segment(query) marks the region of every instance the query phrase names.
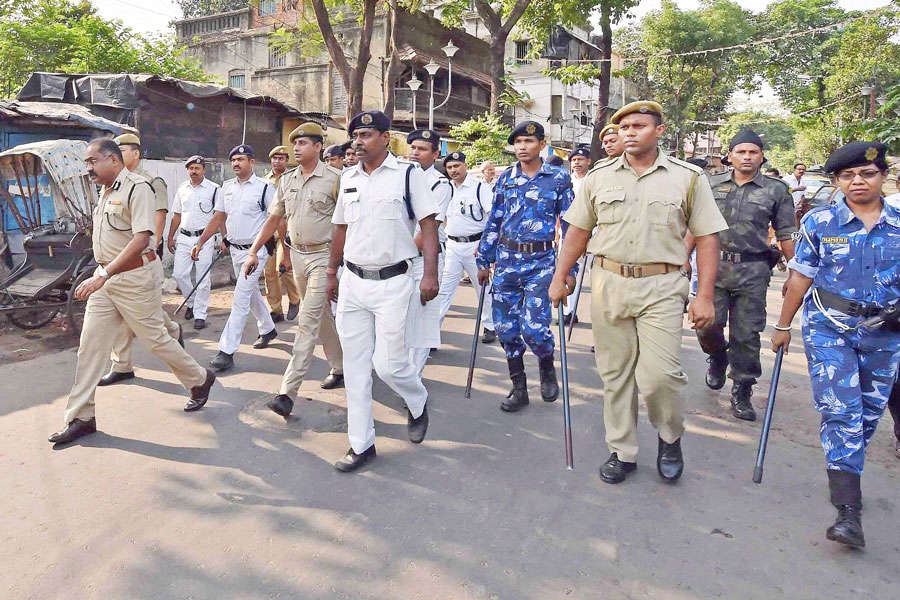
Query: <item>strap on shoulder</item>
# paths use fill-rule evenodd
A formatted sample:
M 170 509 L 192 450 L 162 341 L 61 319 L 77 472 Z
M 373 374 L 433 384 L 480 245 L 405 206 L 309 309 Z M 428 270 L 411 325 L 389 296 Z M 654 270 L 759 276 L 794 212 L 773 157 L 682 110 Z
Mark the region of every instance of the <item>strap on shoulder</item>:
M 265 202 L 265 198 L 268 186 L 267 182 L 264 186 L 261 197 L 259 201 L 260 210 L 263 212 L 267 212 L 267 206 Z
M 405 177 L 405 192 L 404 199 L 408 216 L 410 220 L 415 220 L 415 215 L 412 206 L 411 202 L 410 179 L 412 169 L 415 168 L 415 165 L 410 164 L 407 169 Z

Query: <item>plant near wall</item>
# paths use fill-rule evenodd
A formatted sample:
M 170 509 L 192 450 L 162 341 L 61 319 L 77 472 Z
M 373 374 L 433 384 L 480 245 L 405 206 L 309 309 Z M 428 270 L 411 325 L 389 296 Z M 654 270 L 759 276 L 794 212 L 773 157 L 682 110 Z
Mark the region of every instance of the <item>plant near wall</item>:
M 511 128 L 502 122 L 500 115 L 489 112 L 461 122 L 449 130 L 449 137 L 461 141 L 461 149 L 466 155 L 468 164 L 478 164 L 486 160 L 491 160 L 501 163 L 507 162 L 509 156 L 504 151 Z

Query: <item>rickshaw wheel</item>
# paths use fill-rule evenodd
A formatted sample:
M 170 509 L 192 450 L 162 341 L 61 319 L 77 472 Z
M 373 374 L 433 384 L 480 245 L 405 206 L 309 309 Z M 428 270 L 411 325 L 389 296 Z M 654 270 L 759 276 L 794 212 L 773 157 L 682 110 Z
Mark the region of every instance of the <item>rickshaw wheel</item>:
M 81 283 L 90 278 L 93 274 L 91 270 L 84 270 L 74 281 L 69 291 L 66 309 L 66 318 L 72 333 L 77 336 L 80 336 L 83 324 L 86 307 L 86 301 L 79 300 L 75 296 L 75 291 Z
M 21 329 L 30 330 L 41 328 L 53 320 L 60 311 L 59 307 L 48 308 L 44 308 L 39 305 L 31 308 L 24 308 L 8 313 L 7 316 L 10 322 Z

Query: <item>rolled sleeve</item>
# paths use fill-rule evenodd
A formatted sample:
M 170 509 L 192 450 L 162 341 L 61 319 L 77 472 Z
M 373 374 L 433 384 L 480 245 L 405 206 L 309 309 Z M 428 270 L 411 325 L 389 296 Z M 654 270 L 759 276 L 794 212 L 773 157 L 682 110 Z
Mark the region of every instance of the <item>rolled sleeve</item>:
M 597 222 L 597 217 L 592 198 L 591 186 L 589 181 L 585 181 L 579 188 L 571 204 L 562 217 L 569 224 L 586 231 L 592 231 Z
M 186 192 L 185 187 L 180 187 L 177 191 L 174 197 L 173 201 L 172 212 L 175 214 L 181 214 L 183 211 L 183 198 Z
M 219 189 L 221 193 L 217 194 L 214 204 L 214 210 L 218 212 L 226 212 L 224 197 L 226 193 L 228 185 L 232 185 L 228 182 Z
M 800 238 L 795 247 L 795 254 L 788 264 L 789 268 L 813 280 L 818 272 L 820 263 L 818 249 L 818 236 L 814 228 L 811 227 L 812 221 L 809 219 L 805 219 L 801 224 L 800 233 Z
M 267 212 L 271 216 L 283 217 L 285 214 L 285 203 L 284 199 L 286 191 L 286 184 L 285 177 L 282 177 L 279 182 L 272 202 L 268 205 L 269 207 Z
M 687 202 L 688 228 L 695 237 L 700 237 L 710 235 L 727 230 L 728 226 L 715 201 L 709 182 L 706 177 L 695 174 Z
M 141 233 L 146 232 L 154 233 L 155 229 L 155 214 L 157 210 L 157 201 L 155 195 L 150 186 L 140 183 L 135 185 L 131 198 L 129 207 L 131 215 L 131 230 L 134 235 Z
M 152 182 L 156 199 L 156 210 L 162 210 L 168 212 L 169 208 L 168 201 L 168 188 L 166 182 L 160 177 L 156 177 Z
M 416 221 L 421 221 L 430 216 L 435 215 L 439 215 L 441 211 L 436 197 L 430 192 L 424 172 L 417 168 L 412 168 L 409 173 L 410 193 L 410 200 Z
M 347 225 L 344 214 L 344 192 L 345 186 L 343 183 L 342 179 L 338 179 L 338 184 L 336 198 L 337 198 L 336 202 L 335 209 L 332 215 L 332 224 L 341 225 Z
M 773 224 L 777 240 L 782 241 L 791 239 L 792 234 L 797 230 L 793 199 L 789 192 L 786 191 L 779 201 L 776 210 L 775 218 Z

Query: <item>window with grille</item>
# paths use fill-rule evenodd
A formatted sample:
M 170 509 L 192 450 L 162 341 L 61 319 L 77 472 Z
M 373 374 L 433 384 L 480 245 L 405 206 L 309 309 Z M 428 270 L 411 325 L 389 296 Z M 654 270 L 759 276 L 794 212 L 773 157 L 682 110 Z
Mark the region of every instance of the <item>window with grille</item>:
M 275 13 L 277 8 L 277 0 L 260 0 L 259 5 L 259 15 L 262 16 L 270 15 Z
M 551 95 L 551 123 L 557 123 L 561 122 L 562 118 L 562 95 Z
M 528 56 L 531 50 L 531 42 L 528 40 L 520 40 L 515 42 L 516 58 L 517 64 L 529 64 Z
M 245 78 L 245 74 L 233 74 L 229 76 L 229 87 L 238 89 L 242 89 L 246 87 Z
M 269 68 L 286 67 L 286 53 L 283 48 L 273 47 L 269 47 Z

